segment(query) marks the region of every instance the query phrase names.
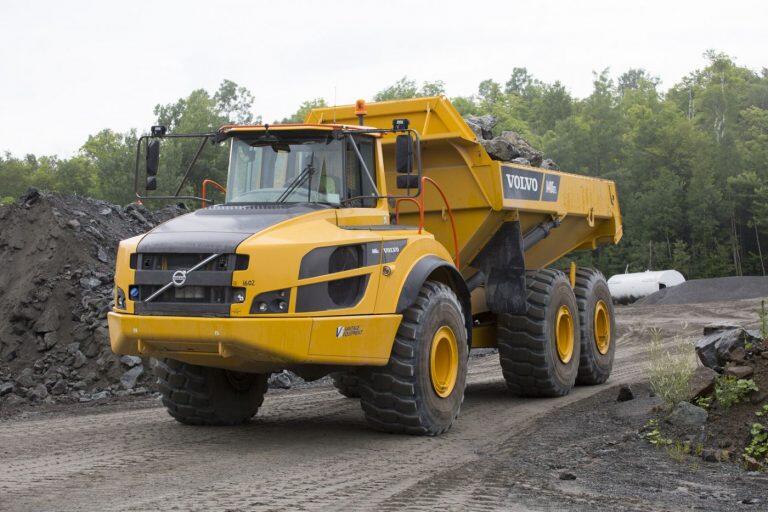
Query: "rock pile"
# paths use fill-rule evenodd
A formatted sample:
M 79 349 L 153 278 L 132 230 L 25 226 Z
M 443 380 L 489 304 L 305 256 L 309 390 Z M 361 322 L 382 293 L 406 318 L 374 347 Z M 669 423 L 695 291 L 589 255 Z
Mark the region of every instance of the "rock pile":
M 118 357 L 110 351 L 106 315 L 112 306 L 114 261 L 119 240 L 146 232 L 158 223 L 184 212 L 181 207 L 171 206 L 154 213 L 140 205 L 118 206 L 89 198 L 42 193 L 32 188 L 17 202 L 0 208 L 0 338 L 0 409 L 23 403 L 86 401 L 118 395 L 144 393 L 151 379 L 147 370 L 147 362 L 137 357 Z
M 515 131 L 502 131 L 499 136 L 493 137 L 493 129 L 498 121 L 493 115 L 477 116 L 469 115 L 463 119 L 475 134 L 480 143 L 494 160 L 516 163 L 553 170 L 559 169 L 555 162 L 550 159 L 544 159 L 542 153 L 534 148 Z

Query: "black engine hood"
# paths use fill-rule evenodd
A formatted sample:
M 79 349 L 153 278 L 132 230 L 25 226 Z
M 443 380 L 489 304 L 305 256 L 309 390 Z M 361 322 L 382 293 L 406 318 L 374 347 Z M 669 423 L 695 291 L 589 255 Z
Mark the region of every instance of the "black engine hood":
M 271 226 L 297 216 L 327 208 L 322 205 L 221 205 L 201 209 L 173 219 L 161 224 L 144 236 L 137 246 L 137 253 L 196 253 L 200 254 L 233 253 L 239 244 L 251 236 Z

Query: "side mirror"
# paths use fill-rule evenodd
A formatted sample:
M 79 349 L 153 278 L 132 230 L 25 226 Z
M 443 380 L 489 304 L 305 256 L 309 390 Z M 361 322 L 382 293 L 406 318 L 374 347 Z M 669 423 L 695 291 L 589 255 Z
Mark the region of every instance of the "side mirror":
M 148 142 L 146 157 L 146 172 L 147 176 L 156 176 L 158 171 L 159 165 L 160 142 L 158 139 L 154 139 Z
M 396 172 L 402 174 L 409 174 L 412 172 L 413 158 L 413 141 L 410 135 L 406 134 L 396 136 Z
M 146 181 L 146 185 L 145 189 L 148 191 L 153 191 L 157 189 L 157 181 L 155 176 L 147 176 Z
M 396 176 L 396 185 L 398 189 L 419 189 L 419 178 L 417 175 L 409 174 L 404 174 Z

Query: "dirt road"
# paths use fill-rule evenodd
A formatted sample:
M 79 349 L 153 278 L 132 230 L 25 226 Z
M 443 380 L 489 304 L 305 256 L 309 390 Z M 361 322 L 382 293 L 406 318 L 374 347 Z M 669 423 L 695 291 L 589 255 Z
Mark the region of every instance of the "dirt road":
M 450 432 L 438 438 L 398 436 L 376 433 L 366 426 L 357 401 L 343 398 L 329 386 L 269 394 L 257 418 L 247 426 L 230 428 L 185 427 L 173 421 L 161 407 L 117 408 L 103 411 L 0 422 L 0 510 L 297 510 L 322 509 L 383 510 L 431 510 L 438 506 L 447 510 L 529 510 L 512 502 L 504 489 L 489 489 L 483 481 L 457 469 L 495 456 L 511 436 L 547 414 L 591 396 L 617 383 L 641 381 L 645 365 L 645 346 L 648 327 L 662 327 L 670 344 L 687 341 L 701 333 L 701 326 L 713 322 L 756 324 L 756 300 L 747 301 L 683 306 L 642 306 L 621 308 L 618 320 L 620 333 L 613 375 L 608 385 L 576 388 L 568 398 L 532 400 L 511 397 L 505 390 L 496 355 L 472 359 L 466 399 L 460 417 Z M 434 479 L 444 479 L 453 472 L 466 483 L 455 482 L 448 492 L 422 492 Z

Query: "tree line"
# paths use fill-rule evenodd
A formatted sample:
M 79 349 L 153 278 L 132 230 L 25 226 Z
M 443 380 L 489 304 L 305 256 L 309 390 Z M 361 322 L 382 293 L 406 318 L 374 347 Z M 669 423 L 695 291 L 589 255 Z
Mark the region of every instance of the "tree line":
M 584 98 L 574 98 L 561 82 L 547 83 L 532 76 L 525 68 L 514 68 L 506 82 L 483 80 L 472 96 L 450 98 L 462 114 L 493 115 L 498 119 L 495 131 L 516 130 L 566 171 L 616 180 L 625 233 L 621 244 L 578 256 L 577 262 L 596 266 L 608 274 L 675 267 L 689 278 L 766 274 L 768 223 L 768 68 L 757 71 L 740 66 L 729 55 L 708 51 L 706 68 L 693 71 L 667 90 L 661 90 L 659 79 L 644 69 L 631 69 L 615 77 L 607 70 L 594 74 L 592 93 Z M 135 129 L 122 133 L 106 129 L 89 137 L 74 157 L 0 155 L 0 198 L 7 203 L 30 186 L 105 199 L 123 205 L 133 200 L 133 171 L 138 135 Z M 215 92 L 199 89 L 173 103 L 156 105 L 154 112 L 157 122 L 176 132 L 212 131 L 225 123 L 261 121 L 252 114 L 253 96 L 246 88 L 226 79 Z M 172 192 L 198 147 L 199 141 L 186 140 L 167 144 L 162 153 L 159 192 Z M 186 192 L 197 195 L 204 176 L 224 182 L 226 174 L 226 146 L 205 147 L 187 182 Z M 373 101 L 443 94 L 445 87 L 441 80 L 421 84 L 405 77 L 374 95 Z M 293 115 L 279 121 L 299 122 L 312 107 L 327 105 L 321 98 L 304 101 Z

